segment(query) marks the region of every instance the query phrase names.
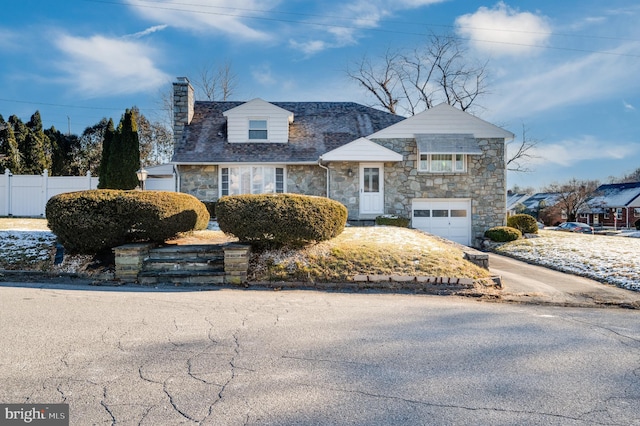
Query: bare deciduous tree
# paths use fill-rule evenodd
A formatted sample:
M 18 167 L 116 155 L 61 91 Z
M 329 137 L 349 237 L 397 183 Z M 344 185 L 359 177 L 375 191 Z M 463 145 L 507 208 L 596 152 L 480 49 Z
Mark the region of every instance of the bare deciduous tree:
M 589 199 L 596 194 L 596 190 L 600 184 L 598 180 L 579 180 L 574 178 L 564 184 L 554 183 L 545 188 L 545 192 L 558 193 L 558 200 L 556 205 L 566 213 L 567 217 L 567 221 L 575 221 L 578 214 L 581 208 L 586 206 Z
M 529 139 L 527 136 L 528 129 L 523 123 L 522 128 L 522 138 L 517 146 L 515 140 L 507 142 L 507 149 L 512 151 L 507 160 L 506 163 L 507 170 L 518 172 L 530 172 L 533 170 L 527 165 L 533 160 L 540 157 L 533 152 L 538 143 L 538 141 L 534 139 Z
M 211 64 L 207 64 L 200 69 L 198 78 L 193 80 L 197 92 L 196 97 L 203 100 L 214 101 L 218 100 L 223 101 L 228 101 L 233 94 L 237 84 L 237 76 L 233 71 L 231 62 L 228 60 L 218 66 Z
M 375 63 L 365 56 L 352 67 L 347 69 L 347 75 L 377 99 L 377 105 L 394 114 L 398 113 L 399 108 L 411 116 L 441 102 L 445 102 L 464 111 L 475 105 L 478 98 L 487 93 L 487 62 L 475 63 L 465 56 L 466 51 L 460 40 L 453 36 L 432 34 L 426 46 L 409 52 L 388 50 Z

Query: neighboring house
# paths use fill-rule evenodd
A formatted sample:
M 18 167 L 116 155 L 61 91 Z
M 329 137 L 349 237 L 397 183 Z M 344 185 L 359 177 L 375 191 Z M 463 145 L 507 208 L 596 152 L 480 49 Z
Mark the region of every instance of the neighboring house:
M 468 245 L 474 245 L 488 228 L 505 224 L 506 189 L 505 140 L 514 136 L 509 132 L 446 104 L 442 104 L 409 118 L 405 118 L 351 102 L 267 102 L 258 98 L 248 102 L 193 102 L 193 89 L 185 77 L 174 83 L 174 133 L 176 140 L 173 162 L 178 170 L 180 191 L 192 194 L 200 199 L 212 201 L 229 194 L 289 192 L 329 197 L 345 204 L 350 222 L 371 223 L 378 215 L 391 214 L 410 218 L 413 227 Z
M 553 226 L 565 221 L 567 220 L 566 212 L 561 209 L 558 205 L 559 198 L 559 194 L 557 193 L 540 192 L 524 197 L 517 202 L 521 204 L 524 209 L 523 213 L 530 214 L 548 226 Z
M 506 205 L 507 215 L 510 216 L 521 213 L 527 213 L 524 203 L 532 194 L 520 193 L 514 193 L 508 190 L 507 196 L 507 200 Z
M 587 206 L 580 211 L 578 219 L 581 222 L 596 226 L 613 227 L 617 229 L 623 227 L 630 228 L 634 227 L 635 222 L 640 220 L 640 182 L 632 182 L 630 183 L 608 184 L 599 186 L 595 192 L 596 195 L 587 201 Z

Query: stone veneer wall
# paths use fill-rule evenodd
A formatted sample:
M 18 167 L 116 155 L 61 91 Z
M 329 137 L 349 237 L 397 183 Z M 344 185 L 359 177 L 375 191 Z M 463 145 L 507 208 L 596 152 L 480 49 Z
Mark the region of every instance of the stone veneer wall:
M 411 198 L 471 198 L 472 230 L 472 245 L 485 234 L 486 229 L 496 226 L 503 226 L 506 222 L 506 185 L 505 144 L 503 139 L 480 139 L 479 144 L 484 154 L 467 156 L 467 173 L 435 174 L 417 171 L 418 150 L 415 139 L 382 139 L 375 142 L 403 155 L 404 160 L 399 164 L 385 164 L 385 213 L 411 217 Z
M 318 196 L 326 196 L 326 170 L 316 165 L 289 165 L 286 169 L 287 184 L 286 185 L 286 192 L 293 193 Z
M 343 204 L 348 208 L 348 220 L 356 220 L 360 219 L 359 214 L 359 163 L 347 162 L 335 162 L 329 164 L 330 173 L 329 194 L 331 198 Z M 349 176 L 349 169 L 352 173 L 352 176 Z
M 179 165 L 178 169 L 180 177 L 180 192 L 186 193 L 190 194 L 203 201 L 214 201 L 218 199 L 218 169 L 216 165 Z
M 187 77 L 179 77 L 177 82 L 173 82 L 174 124 L 173 128 L 174 136 L 174 141 L 176 144 L 181 140 L 184 127 L 190 123 L 194 114 L 194 104 L 195 100 L 194 93 L 194 89 L 191 85 Z
M 218 199 L 218 166 L 214 165 L 180 165 L 178 168 L 180 175 L 180 192 L 191 194 L 204 201 L 214 201 Z M 311 165 L 298 166 L 295 165 L 286 167 L 286 192 L 320 196 L 326 196 L 326 171 L 318 166 Z

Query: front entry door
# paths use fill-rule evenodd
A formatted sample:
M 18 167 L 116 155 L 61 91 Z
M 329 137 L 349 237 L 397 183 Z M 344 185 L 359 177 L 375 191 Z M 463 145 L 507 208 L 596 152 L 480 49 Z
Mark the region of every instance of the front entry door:
M 360 163 L 360 214 L 365 215 L 384 214 L 384 167 L 383 163 Z

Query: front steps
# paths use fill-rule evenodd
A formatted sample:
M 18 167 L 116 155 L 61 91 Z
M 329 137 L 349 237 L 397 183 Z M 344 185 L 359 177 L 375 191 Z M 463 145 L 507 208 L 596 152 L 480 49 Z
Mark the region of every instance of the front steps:
M 143 261 L 141 270 L 137 277 L 139 283 L 145 285 L 165 284 L 220 285 L 225 283 L 225 257 L 223 245 L 171 245 L 151 249 Z

